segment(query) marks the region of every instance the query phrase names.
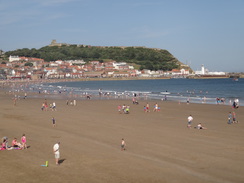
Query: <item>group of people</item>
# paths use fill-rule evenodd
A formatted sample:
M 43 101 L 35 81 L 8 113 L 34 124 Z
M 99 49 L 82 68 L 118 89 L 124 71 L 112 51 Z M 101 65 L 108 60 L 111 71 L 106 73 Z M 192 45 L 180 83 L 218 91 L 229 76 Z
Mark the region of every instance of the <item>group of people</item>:
M 225 102 L 225 98 L 221 98 L 217 97 L 216 99 L 216 103 L 219 104 L 224 104 Z
M 56 107 L 56 103 L 54 102 L 49 104 L 49 107 L 47 101 L 45 98 L 45 100 L 42 104 L 41 110 L 44 111 L 48 111 L 48 109 L 53 110 L 51 111 L 56 111 L 57 110 Z
M 160 108 L 158 104 L 156 103 L 155 102 L 153 112 L 159 112 L 160 110 Z
M 118 105 L 118 112 L 121 114 L 125 113 L 123 114 L 129 114 L 130 112 L 130 107 L 131 106 L 127 105 L 123 104 L 125 105 L 120 106 L 122 105 Z
M 1 140 L 1 143 L 0 150 L 5 150 L 20 149 L 27 149 L 26 138 L 25 134 L 23 134 L 21 138 L 21 142 L 19 142 L 18 143 L 17 138 L 14 138 L 12 141 L 11 146 L 9 146 L 8 141 L 8 137 L 4 136 Z
M 118 105 L 118 111 L 121 115 L 122 113 L 126 114 L 129 114 L 130 110 L 130 106 L 128 105 L 123 104 L 125 105 Z M 153 112 L 159 112 L 160 110 L 160 108 L 158 104 L 156 102 L 154 105 Z M 145 114 L 146 112 L 150 112 L 150 110 L 149 103 L 147 103 L 144 107 L 144 109 L 143 107 Z
M 60 142 L 56 142 L 53 147 L 53 152 L 55 157 L 55 161 L 56 165 L 60 165 Z M 125 151 L 126 150 L 125 146 L 126 147 L 125 139 L 123 138 L 122 137 L 121 144 L 121 151 Z
M 77 103 L 75 99 L 73 100 L 68 101 L 70 100 L 66 100 L 66 105 L 75 106 L 76 106 L 76 102 Z
M 228 122 L 226 123 L 230 124 L 235 123 L 239 123 L 237 119 L 236 118 L 236 114 L 233 110 L 233 112 L 229 112 L 228 117 Z M 188 119 L 188 121 L 187 128 L 191 128 L 192 126 L 193 119 L 192 115 L 189 115 L 187 119 Z M 198 129 L 207 129 L 205 126 L 204 128 L 200 122 L 195 128 Z
M 192 115 L 189 115 L 187 119 L 188 119 L 188 121 L 187 128 L 191 128 L 192 126 L 193 119 Z M 199 124 L 195 127 L 193 128 L 198 129 L 200 130 L 201 129 L 208 129 L 205 127 L 203 127 L 201 123 L 197 123 Z
M 144 109 L 143 107 L 145 113 L 150 112 L 150 107 L 148 102 L 145 107 L 144 105 Z
M 237 123 L 239 122 L 236 120 L 236 114 L 233 110 L 232 114 L 231 112 L 229 112 L 228 117 L 228 124 Z

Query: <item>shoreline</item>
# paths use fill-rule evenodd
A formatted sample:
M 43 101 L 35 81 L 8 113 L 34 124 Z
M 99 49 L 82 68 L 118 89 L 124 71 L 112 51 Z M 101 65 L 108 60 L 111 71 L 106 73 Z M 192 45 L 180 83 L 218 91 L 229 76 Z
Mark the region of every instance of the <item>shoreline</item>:
M 121 99 L 132 100 L 132 93 L 122 94 L 125 92 L 119 92 L 116 94 L 117 91 L 111 91 L 110 95 L 101 95 L 103 96 L 98 95 L 99 91 L 97 89 L 97 93 L 91 93 L 85 94 L 90 91 L 81 91 L 77 93 L 73 93 L 71 89 L 69 92 L 69 87 L 61 87 L 61 89 L 57 86 L 53 86 L 53 89 L 46 90 L 42 88 L 41 91 L 41 97 L 44 96 L 47 98 L 64 99 L 70 99 L 75 98 L 79 100 L 84 100 L 89 95 L 94 100 Z M 104 81 L 102 80 L 79 80 L 75 79 L 69 80 L 70 79 L 58 80 L 33 80 L 11 81 L 2 83 L 1 88 L 5 89 L 5 91 L 9 90 L 9 94 L 17 95 L 19 97 L 23 97 L 26 92 L 28 96 L 36 98 L 40 98 L 40 91 L 36 90 L 31 90 L 28 88 L 32 85 L 39 84 L 41 88 L 44 87 L 40 85 L 52 86 L 52 83 L 69 82 L 95 81 Z M 233 102 L 231 100 L 223 103 L 216 103 L 216 98 L 206 98 L 198 96 L 191 96 L 191 97 L 180 95 L 167 95 L 166 99 L 169 101 L 181 103 L 187 103 L 188 98 L 190 99 L 190 103 L 204 104 L 219 105 L 223 105 L 232 106 Z M 163 93 L 161 97 L 150 96 L 147 93 L 142 91 L 138 97 L 140 100 L 165 101 L 165 96 Z M 58 91 L 63 89 L 68 91 L 58 93 Z M 238 104 L 243 107 L 242 103 Z M 120 81 L 119 79 L 114 81 Z M 106 90 L 105 91 L 106 94 Z

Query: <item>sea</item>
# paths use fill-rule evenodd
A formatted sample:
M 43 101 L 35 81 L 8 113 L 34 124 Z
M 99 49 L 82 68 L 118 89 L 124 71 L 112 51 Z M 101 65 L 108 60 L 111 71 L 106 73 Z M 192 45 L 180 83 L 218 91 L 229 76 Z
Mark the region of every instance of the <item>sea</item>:
M 162 100 L 182 102 L 198 103 L 217 104 L 217 97 L 223 105 L 231 105 L 235 99 L 239 99 L 239 105 L 244 106 L 244 78 L 240 78 L 236 80 L 229 78 L 220 79 L 168 79 L 124 80 L 114 80 L 84 81 L 62 82 L 52 83 L 34 84 L 27 88 L 30 90 L 46 94 L 48 98 L 49 95 L 60 97 L 60 96 L 67 97 L 77 97 L 82 99 L 89 96 L 93 99 L 130 99 L 134 97 L 141 100 Z

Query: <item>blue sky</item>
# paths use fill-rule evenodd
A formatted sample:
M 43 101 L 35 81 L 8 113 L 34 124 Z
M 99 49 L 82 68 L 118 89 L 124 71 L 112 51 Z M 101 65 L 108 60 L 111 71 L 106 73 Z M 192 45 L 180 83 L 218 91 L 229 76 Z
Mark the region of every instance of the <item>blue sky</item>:
M 195 70 L 199 70 L 202 64 L 211 71 L 244 72 L 244 0 L 119 0 L 14 0 L 6 1 L 0 0 L 0 49 L 4 51 L 9 51 L 24 48 L 40 48 L 49 44 L 54 39 L 61 43 L 82 44 L 96 46 L 145 46 L 151 48 L 157 48 L 166 49 L 182 62 L 189 65 Z

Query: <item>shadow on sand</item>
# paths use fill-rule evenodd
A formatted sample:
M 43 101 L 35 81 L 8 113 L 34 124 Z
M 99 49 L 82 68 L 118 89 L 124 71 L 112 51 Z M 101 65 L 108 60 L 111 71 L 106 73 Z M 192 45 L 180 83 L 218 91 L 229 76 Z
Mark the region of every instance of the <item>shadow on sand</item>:
M 57 162 L 60 164 L 61 164 L 67 159 L 61 159 Z

